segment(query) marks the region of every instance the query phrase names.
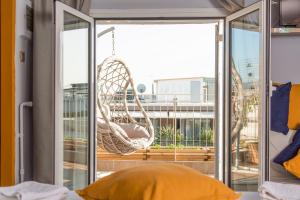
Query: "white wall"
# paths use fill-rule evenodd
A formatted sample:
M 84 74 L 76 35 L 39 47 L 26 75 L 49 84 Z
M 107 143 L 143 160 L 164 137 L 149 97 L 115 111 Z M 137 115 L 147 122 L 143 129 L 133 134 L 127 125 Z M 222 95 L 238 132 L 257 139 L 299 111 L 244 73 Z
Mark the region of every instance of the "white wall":
M 272 65 L 271 73 L 271 77 L 272 81 L 280 82 L 282 83 L 286 82 L 291 81 L 295 83 L 300 83 L 300 36 L 273 36 L 271 41 L 272 45 L 271 54 L 272 52 L 271 59 L 271 67 Z
M 161 80 L 156 82 L 156 88 L 157 100 L 159 101 L 172 102 L 175 97 L 180 101 L 190 102 L 191 82 L 192 81 L 188 79 L 184 79 L 182 80 Z
M 31 0 L 16 0 L 16 54 L 15 59 L 16 66 L 15 73 L 16 99 L 15 103 L 16 109 L 15 118 L 16 126 L 15 128 L 16 132 L 16 182 L 20 181 L 19 180 L 19 150 L 18 146 L 19 142 L 18 138 L 19 128 L 19 107 L 22 102 L 28 101 L 32 101 L 32 36 L 31 32 L 26 30 L 26 5 L 31 5 Z M 24 116 L 24 124 L 25 160 L 25 180 L 30 180 L 32 167 L 31 165 L 32 159 L 31 155 L 32 155 L 30 147 L 31 147 L 32 137 L 32 114 L 31 109 L 25 109 Z M 25 53 L 25 62 L 21 61 L 20 56 L 21 51 Z
M 204 83 L 202 78 L 188 78 L 186 79 L 177 79 L 163 80 L 159 80 L 155 81 L 157 99 L 158 101 L 167 102 L 172 102 L 176 96 L 178 102 L 192 102 L 194 101 L 199 102 L 203 100 L 203 89 Z M 194 81 L 199 82 L 199 87 L 200 85 L 199 91 L 192 91 L 193 89 L 192 82 Z

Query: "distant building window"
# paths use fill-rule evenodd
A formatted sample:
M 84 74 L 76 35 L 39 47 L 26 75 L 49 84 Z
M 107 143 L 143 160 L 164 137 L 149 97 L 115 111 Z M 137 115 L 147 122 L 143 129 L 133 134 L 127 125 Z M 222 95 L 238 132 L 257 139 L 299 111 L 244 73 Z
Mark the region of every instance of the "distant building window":
M 191 101 L 193 102 L 197 102 L 201 101 L 201 82 L 199 81 L 192 81 L 190 82 L 191 88 Z

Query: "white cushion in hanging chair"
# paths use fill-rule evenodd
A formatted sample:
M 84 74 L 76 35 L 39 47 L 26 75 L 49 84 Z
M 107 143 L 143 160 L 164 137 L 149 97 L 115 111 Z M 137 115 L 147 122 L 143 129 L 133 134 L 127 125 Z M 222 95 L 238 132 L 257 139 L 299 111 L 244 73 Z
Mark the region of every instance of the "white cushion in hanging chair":
M 120 135 L 121 136 L 129 140 L 134 139 L 145 138 L 149 138 L 150 136 L 147 130 L 143 127 L 139 125 L 135 124 L 130 124 L 122 123 L 118 125 L 118 124 L 111 122 L 110 121 L 110 126 L 111 126 L 117 130 Z M 104 119 L 98 118 L 97 121 L 97 123 L 100 129 L 106 130 L 110 128 L 109 127 L 105 121 Z
M 126 133 L 129 138 L 134 139 L 145 138 L 149 138 L 150 136 L 147 130 L 142 126 L 135 124 L 130 124 L 123 123 L 119 124 L 119 125 Z
M 127 140 L 130 141 L 130 139 L 127 134 L 120 126 L 113 122 L 109 122 L 109 125 L 105 122 L 106 121 L 100 118 L 98 118 L 97 121 L 98 130 L 103 131 L 109 131 L 110 127 L 111 128 L 115 129 L 117 134 L 118 134 L 118 137 L 122 137 Z
M 97 120 L 97 139 L 101 147 L 112 153 L 117 153 L 125 155 L 132 153 L 137 150 L 147 148 L 149 145 L 149 140 L 150 136 L 148 131 L 142 126 L 135 124 L 127 124 L 123 123 L 119 124 L 119 125 L 113 122 L 109 122 L 109 126 L 103 119 L 99 118 Z M 113 129 L 115 132 L 110 139 L 110 135 L 112 134 L 110 129 Z M 128 142 L 127 146 L 124 141 Z M 116 150 L 119 151 L 120 152 L 116 152 Z

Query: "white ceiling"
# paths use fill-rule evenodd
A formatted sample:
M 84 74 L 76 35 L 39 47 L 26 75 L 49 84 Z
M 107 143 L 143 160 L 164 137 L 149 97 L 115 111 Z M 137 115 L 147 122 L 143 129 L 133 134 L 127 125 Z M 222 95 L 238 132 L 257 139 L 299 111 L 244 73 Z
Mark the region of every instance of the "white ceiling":
M 190 8 L 194 9 L 197 8 L 218 8 L 222 7 L 217 2 L 217 0 L 91 0 L 91 9 L 174 9 L 185 8 L 183 9 Z
M 149 17 L 224 17 L 229 15 L 230 13 L 217 2 L 220 0 L 88 0 L 92 2 L 91 3 L 90 15 L 96 18 L 108 18 Z M 250 5 L 261 0 L 234 0 L 244 4 L 245 7 Z
M 228 15 L 228 13 L 218 2 L 218 0 L 91 0 L 91 4 L 90 15 L 96 18 L 118 18 L 159 17 L 223 17 Z

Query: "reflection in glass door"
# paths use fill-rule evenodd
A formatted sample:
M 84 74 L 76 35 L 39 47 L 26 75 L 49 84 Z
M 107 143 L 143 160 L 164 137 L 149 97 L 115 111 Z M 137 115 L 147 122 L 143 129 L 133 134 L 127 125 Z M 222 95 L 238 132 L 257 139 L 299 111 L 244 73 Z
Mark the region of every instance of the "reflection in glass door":
M 56 148 L 57 165 L 56 176 L 59 177 L 58 183 L 63 185 L 73 190 L 85 187 L 89 183 L 90 167 L 90 156 L 92 133 L 94 132 L 93 125 L 93 100 L 92 96 L 93 90 L 92 84 L 93 64 L 91 54 L 92 45 L 91 41 L 92 32 L 91 28 L 92 24 L 88 17 L 71 8 L 60 3 L 57 3 L 57 47 L 56 80 L 56 93 L 57 97 L 56 104 L 56 132 L 58 146 Z
M 228 82 L 228 104 L 227 113 L 228 120 L 227 122 L 229 157 L 228 161 L 229 165 L 228 174 L 229 172 L 228 184 L 234 189 L 240 191 L 257 191 L 258 185 L 261 179 L 261 154 L 260 156 L 263 133 L 263 116 L 262 109 L 264 98 L 264 74 L 263 70 L 264 66 L 263 60 L 262 29 L 261 9 L 262 3 L 257 3 L 244 10 L 240 11 L 227 19 L 227 24 L 228 50 L 226 58 L 228 74 L 227 80 Z

